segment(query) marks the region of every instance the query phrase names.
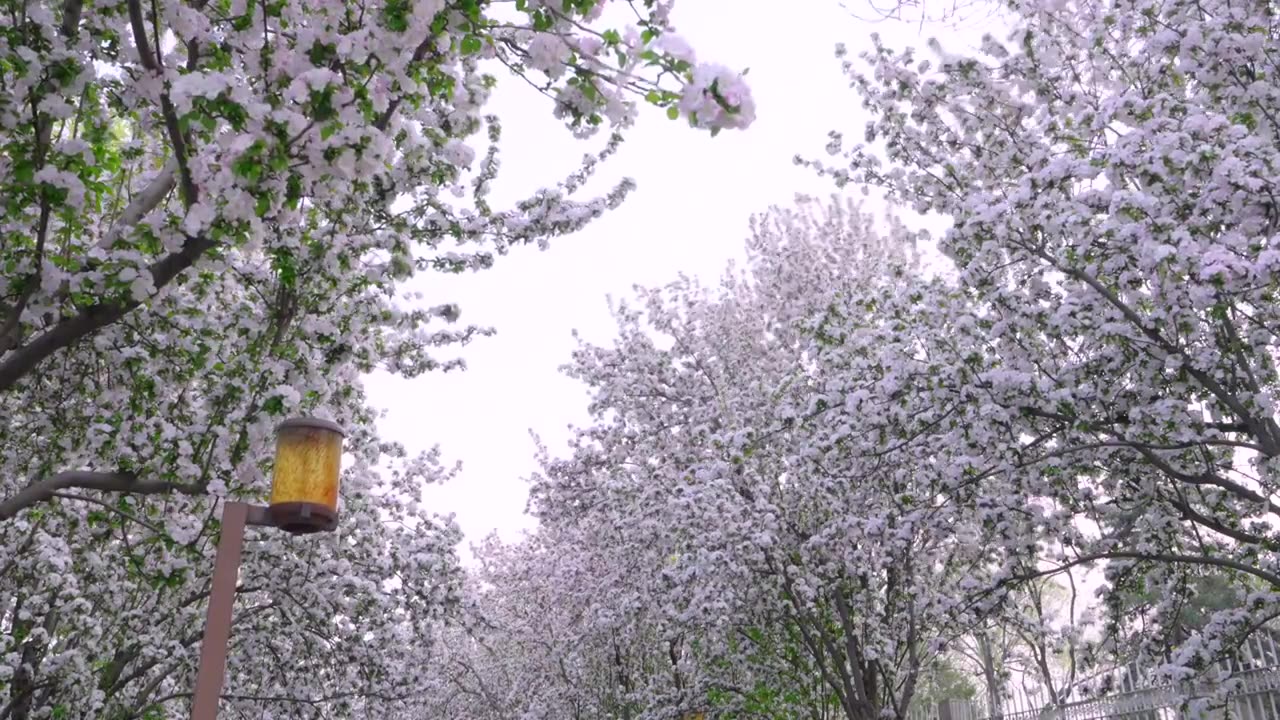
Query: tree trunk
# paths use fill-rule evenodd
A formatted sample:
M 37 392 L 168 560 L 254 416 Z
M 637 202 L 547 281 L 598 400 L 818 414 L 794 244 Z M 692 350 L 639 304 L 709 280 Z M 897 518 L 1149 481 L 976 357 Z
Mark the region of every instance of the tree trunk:
M 991 720 L 998 720 L 1003 717 L 1002 700 L 1002 684 L 999 679 L 999 674 L 990 641 L 985 632 L 979 632 L 976 637 L 979 651 L 987 698 L 987 717 Z
M 855 700 L 846 704 L 846 714 L 847 720 L 882 720 L 878 709 L 871 704 Z
M 41 637 L 24 639 L 20 655 L 19 666 L 12 679 L 11 686 L 11 704 L 8 717 L 12 720 L 28 720 L 33 710 L 33 703 L 38 686 L 39 669 L 45 655 L 48 637 L 52 634 L 57 624 L 57 612 L 50 610 L 41 626 L 43 633 Z M 15 626 L 25 635 L 33 631 L 36 626 L 34 621 L 16 621 Z

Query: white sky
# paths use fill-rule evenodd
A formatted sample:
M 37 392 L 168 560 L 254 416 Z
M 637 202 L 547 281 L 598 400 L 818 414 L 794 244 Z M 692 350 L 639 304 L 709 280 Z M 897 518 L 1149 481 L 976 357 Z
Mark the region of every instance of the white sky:
M 462 306 L 462 322 L 496 327 L 498 334 L 461 349 L 469 370 L 404 380 L 380 374 L 368 379 L 372 403 L 389 411 L 380 432 L 418 452 L 439 443 L 447 460 L 462 460 L 462 475 L 446 487 L 429 489 L 424 496 L 440 512 L 455 512 L 470 544 L 496 529 L 505 540 L 515 540 L 534 522 L 524 514 L 527 476 L 536 469 L 531 429 L 555 452 L 564 447 L 570 423 L 586 424 L 586 388 L 557 371 L 574 349 L 573 329 L 595 342 L 608 342 L 615 334 L 605 297 L 629 298 L 633 284 L 662 285 L 683 272 L 713 281 L 729 259 L 741 257 L 749 216 L 774 204 L 789 205 L 797 192 L 826 196 L 835 186 L 791 162 L 795 154 L 823 158 L 827 131 L 837 129 L 858 140 L 867 118 L 833 54 L 835 43 L 846 42 L 852 54 L 870 45 L 870 33 L 879 32 L 891 46 L 921 45 L 933 33 L 950 49 L 976 45 L 982 33 L 971 22 L 963 31 L 895 22 L 870 23 L 851 16 L 834 0 L 683 0 L 672 13 L 679 33 L 692 43 L 700 59 L 751 70 L 748 76 L 758 107 L 757 120 L 748 131 L 726 131 L 714 139 L 647 106 L 621 150 L 599 171 L 607 181 L 632 176 L 640 186 L 622 206 L 576 235 L 556 241 L 546 253 L 529 247 L 501 259 L 492 270 L 458 276 L 423 274 L 414 286 L 430 303 L 457 302 Z M 489 109 L 504 119 L 504 169 L 495 187 L 493 206 L 500 207 L 562 177 L 603 140 L 577 141 L 552 117 L 548 101 L 520 82 L 505 79 Z

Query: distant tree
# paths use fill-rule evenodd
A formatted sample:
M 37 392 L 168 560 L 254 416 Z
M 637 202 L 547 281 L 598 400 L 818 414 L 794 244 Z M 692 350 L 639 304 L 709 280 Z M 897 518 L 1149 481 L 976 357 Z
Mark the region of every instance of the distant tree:
M 531 506 L 544 528 L 573 528 L 589 553 L 602 546 L 627 561 L 626 572 L 663 577 L 648 600 L 699 643 L 715 645 L 719 666 L 703 667 L 704 678 L 739 710 L 791 700 L 800 715 L 835 713 L 849 720 L 906 716 L 921 680 L 942 646 L 962 632 L 970 615 L 955 609 L 969 583 L 980 583 L 991 560 L 981 517 L 942 496 L 938 488 L 953 480 L 968 448 L 952 441 L 967 426 L 962 410 L 930 405 L 934 363 L 967 343 L 973 328 L 947 282 L 925 278 L 913 255 L 913 235 L 890 223 L 882 235 L 856 206 L 841 201 L 770 213 L 754 222 L 746 271 L 729 273 L 715 294 L 687 277 L 661 289 L 641 291 L 638 304 L 616 306 L 620 337 L 610 346 L 581 345 L 568 372 L 591 386 L 593 423 L 577 432 L 568 458 L 548 459 L 532 490 Z M 742 687 L 739 677 L 765 683 Z
M 949 700 L 968 701 L 978 696 L 979 691 L 970 678 L 969 674 L 958 664 L 940 656 L 922 671 L 912 707 L 931 708 Z

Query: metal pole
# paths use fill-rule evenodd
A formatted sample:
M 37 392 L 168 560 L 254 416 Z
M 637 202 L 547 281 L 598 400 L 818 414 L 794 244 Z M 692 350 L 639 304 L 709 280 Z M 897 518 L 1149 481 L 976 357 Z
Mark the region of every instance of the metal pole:
M 238 573 L 241 558 L 245 525 L 250 511 L 250 504 L 239 502 L 227 502 L 222 513 L 221 534 L 217 548 L 210 596 L 198 670 L 192 705 L 192 720 L 216 720 L 224 677 Z

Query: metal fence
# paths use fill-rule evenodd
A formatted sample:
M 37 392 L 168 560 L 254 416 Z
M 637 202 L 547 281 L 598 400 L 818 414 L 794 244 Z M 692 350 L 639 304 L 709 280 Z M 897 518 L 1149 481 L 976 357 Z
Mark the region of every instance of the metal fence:
M 983 702 L 974 700 L 951 700 L 930 708 L 913 708 L 909 720 L 1183 720 L 1191 716 L 1183 707 L 1187 698 L 1211 698 L 1223 686 L 1203 680 L 1188 685 L 1176 686 L 1154 682 L 1150 674 L 1134 664 L 1096 677 L 1109 692 L 1104 692 L 1085 684 L 1075 689 L 1065 702 L 1055 704 L 1048 698 L 1027 692 L 1005 695 L 997 712 L 988 711 Z M 1280 720 L 1280 641 L 1275 633 L 1258 633 L 1248 640 L 1237 657 L 1219 664 L 1216 669 L 1220 677 L 1229 677 L 1233 686 L 1225 701 L 1215 702 L 1203 716 L 1207 720 Z
M 950 701 L 912 716 L 912 720 L 1182 720 L 1188 716 L 1181 706 L 1185 696 L 1170 688 L 1144 690 L 1064 703 L 1056 707 L 1050 704 L 1029 707 L 1030 703 L 1010 700 L 999 714 L 988 714 L 980 704 L 969 701 Z M 1225 706 L 1212 709 L 1205 714 L 1206 720 L 1280 720 L 1280 669 L 1249 673 L 1243 688 L 1231 695 Z

